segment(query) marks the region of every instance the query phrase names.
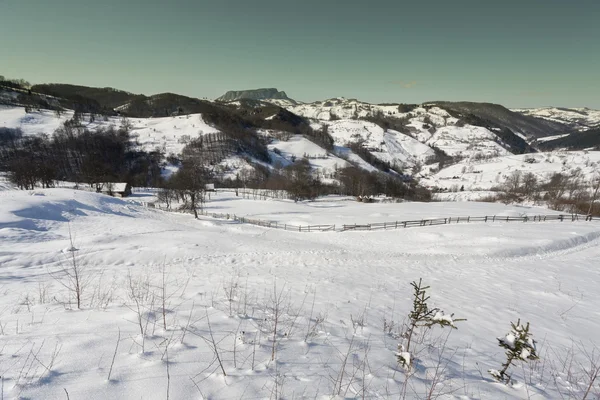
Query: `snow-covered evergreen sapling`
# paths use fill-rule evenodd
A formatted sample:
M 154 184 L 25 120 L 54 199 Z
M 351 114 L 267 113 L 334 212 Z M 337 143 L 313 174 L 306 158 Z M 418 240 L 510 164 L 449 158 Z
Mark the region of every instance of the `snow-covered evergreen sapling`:
M 455 322 L 466 321 L 466 319 L 453 319 L 454 314 L 445 314 L 440 308 L 429 308 L 427 301 L 431 298 L 425 292 L 431 286 L 423 286 L 421 278 L 418 282 L 410 282 L 413 289 L 413 308 L 409 315 L 409 321 L 407 329 L 403 335 L 406 340 L 406 347 L 402 344 L 398 344 L 398 351 L 396 354 L 398 361 L 404 368 L 410 368 L 412 361 L 412 357 L 410 351 L 412 339 L 414 334 L 417 329 L 422 327 L 431 328 L 436 325 L 442 327 L 450 327 L 456 330 Z
M 508 384 L 512 378 L 507 372 L 508 368 L 516 361 L 531 361 L 539 359 L 536 350 L 536 343 L 529 331 L 530 326 L 529 322 L 525 325 L 521 325 L 520 318 L 516 324 L 511 322 L 512 330 L 503 337 L 497 338 L 500 347 L 506 349 L 506 362 L 502 364 L 503 369 L 499 371 L 492 369 L 488 371 L 496 380 Z

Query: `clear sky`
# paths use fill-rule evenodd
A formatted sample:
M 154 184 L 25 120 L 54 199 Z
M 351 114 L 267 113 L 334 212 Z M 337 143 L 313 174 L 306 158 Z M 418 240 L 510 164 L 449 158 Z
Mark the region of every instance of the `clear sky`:
M 274 87 L 299 100 L 310 101 L 339 96 L 358 98 L 365 101 L 418 103 L 430 100 L 459 100 L 496 102 L 510 107 L 555 106 L 600 108 L 600 0 L 335 0 L 0 0 L 0 74 L 37 83 L 54 82 L 114 87 L 137 93 L 152 94 L 168 91 L 196 97 L 216 98 L 228 90 Z

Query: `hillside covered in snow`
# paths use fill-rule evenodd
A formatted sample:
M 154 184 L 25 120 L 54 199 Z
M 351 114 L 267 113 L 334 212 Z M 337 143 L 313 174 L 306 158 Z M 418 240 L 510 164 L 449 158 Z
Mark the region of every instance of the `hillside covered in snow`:
M 35 85 L 30 92 L 4 88 L 0 93 L 0 128 L 18 130 L 26 136 L 51 136 L 77 115 L 80 130 L 105 130 L 126 124 L 134 149 L 162 154 L 163 177 L 171 176 L 178 168 L 178 161 L 187 145 L 194 143 L 203 147 L 210 160 L 212 169 L 219 178 L 240 181 L 240 177 L 263 175 L 294 166 L 297 161 L 305 161 L 313 175 L 325 183 L 335 185 L 340 183 L 339 170 L 350 168 L 386 174 L 392 177 L 412 177 L 435 191 L 478 190 L 483 192 L 500 187 L 513 172 L 533 173 L 540 184 L 549 182 L 555 174 L 579 174 L 586 180 L 598 175 L 596 144 L 600 138 L 595 131 L 582 128 L 595 126 L 598 113 L 587 109 L 567 109 L 509 110 L 499 105 L 462 102 L 432 102 L 420 105 L 400 104 L 370 104 L 354 99 L 337 98 L 309 103 L 296 102 L 275 89 L 233 92 L 215 102 L 168 94 L 145 96 L 115 90 L 66 85 Z

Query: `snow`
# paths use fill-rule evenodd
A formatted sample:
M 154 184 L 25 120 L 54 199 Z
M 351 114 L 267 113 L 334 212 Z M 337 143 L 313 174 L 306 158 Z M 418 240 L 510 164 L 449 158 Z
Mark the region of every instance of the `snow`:
M 340 97 L 327 100 L 304 104 L 297 104 L 275 103 L 281 106 L 296 114 L 307 118 L 328 121 L 333 120 L 332 116 L 342 119 L 364 118 L 362 117 L 372 116 L 376 113 L 382 113 L 388 116 L 401 117 L 406 115 L 398 111 L 398 105 L 379 105 L 371 104 L 352 99 L 347 99 Z
M 556 135 L 539 138 L 535 139 L 538 140 L 536 141 L 541 143 L 543 142 L 555 140 L 565 137 L 569 136 L 571 134 L 559 134 L 561 135 Z
M 364 203 L 355 201 L 352 197 L 340 196 L 326 196 L 315 201 L 295 202 L 291 200 L 257 200 L 236 196 L 233 191 L 218 191 L 205 206 L 206 212 L 230 214 L 249 218 L 294 225 L 327 225 L 360 224 L 455 217 L 480 216 L 490 215 L 518 217 L 560 213 L 540 207 L 513 205 L 506 205 L 498 203 L 471 203 L 467 213 L 463 202 L 444 202 L 422 203 L 415 202 L 395 203 Z
M 545 108 L 525 109 L 515 109 L 514 111 L 527 115 L 552 121 L 561 123 L 565 123 L 572 126 L 578 130 L 585 130 L 600 126 L 600 110 L 594 110 L 587 108 L 571 108 L 543 107 Z
M 358 120 L 339 120 L 328 123 L 328 131 L 338 146 L 344 146 L 351 142 L 363 141 L 365 148 L 369 149 L 374 156 L 393 165 L 396 164 L 402 167 L 413 167 L 417 161 L 422 162 L 436 153 L 428 146 L 409 136 L 393 130 L 385 130 L 379 126 L 370 122 Z
M 498 137 L 487 129 L 480 127 L 467 125 L 463 127 L 445 126 L 437 129 L 435 133 L 425 142 L 429 145 L 437 147 L 441 149 L 451 156 L 459 156 L 470 157 L 476 154 L 481 155 L 493 155 L 495 156 L 511 154 L 506 150 L 497 142 Z
M 366 141 L 365 146 L 370 149 L 375 156 L 391 163 L 395 162 L 404 167 L 412 167 L 417 162 L 422 162 L 435 154 L 430 146 L 438 147 L 449 155 L 467 157 L 492 155 L 497 156 L 512 154 L 498 142 L 498 137 L 488 129 L 467 124 L 461 127 L 456 126 L 457 119 L 451 116 L 447 111 L 437 107 L 418 107 L 407 113 L 400 113 L 397 105 L 376 105 L 340 98 L 325 101 L 286 107 L 291 111 L 302 116 L 326 122 L 330 132 L 337 144 L 342 145 L 359 137 Z M 408 118 L 410 135 L 391 130 L 386 132 L 378 125 L 359 119 L 376 115 L 378 113 L 393 118 Z M 431 123 L 435 125 L 435 132 L 430 133 Z M 331 114 L 335 116 L 340 120 L 332 120 Z
M 127 118 L 132 127 L 131 134 L 144 150 L 149 151 L 159 148 L 167 154 L 179 154 L 188 141 L 204 134 L 215 133 L 219 131 L 205 123 L 200 113 L 182 116 L 157 118 Z M 64 111 L 59 118 L 54 111 L 44 110 L 27 113 L 23 107 L 14 107 L 0 106 L 0 126 L 11 128 L 22 128 L 24 135 L 36 135 L 45 134 L 49 136 L 65 122 L 73 117 L 73 111 Z M 82 125 L 89 129 L 113 126 L 118 127 L 121 123 L 121 117 L 109 117 L 105 120 L 101 117 L 96 117 L 95 122 L 89 122 L 85 116 Z
M 487 190 L 501 185 L 510 174 L 517 170 L 523 173 L 533 173 L 541 183 L 547 182 L 554 173 L 568 174 L 579 168 L 585 178 L 589 179 L 599 172 L 600 160 L 600 151 L 556 151 L 554 152 L 514 155 L 475 160 L 467 159 L 444 169 L 429 177 L 425 177 L 420 181 L 428 186 L 451 189 L 463 186 L 466 191 L 473 190 Z
M 453 321 L 452 315 L 445 314 L 441 311 L 437 311 L 435 315 L 433 316 L 432 320 L 438 322 L 442 322 L 446 323 L 450 326 L 454 327 L 454 319 Z
M 292 164 L 294 159 L 298 160 L 308 155 L 310 164 L 314 170 L 320 171 L 324 174 L 332 174 L 336 169 L 348 167 L 350 164 L 346 161 L 330 153 L 325 149 L 319 146 L 301 135 L 293 135 L 288 141 L 277 140 L 273 140 L 268 146 L 271 156 L 275 163 L 280 163 L 283 167 Z M 277 154 L 276 149 L 281 153 Z
M 187 214 L 168 213 L 142 207 L 143 196 L 119 200 L 100 194 L 64 189 L 0 192 L 0 326 L 0 372 L 4 381 L 4 398 L 66 398 L 65 389 L 72 399 L 164 399 L 168 390 L 172 399 L 274 397 L 275 387 L 282 398 L 360 398 L 363 388 L 367 398 L 399 398 L 407 375 L 397 364 L 398 334 L 412 305 L 410 282 L 422 277 L 435 301 L 431 306 L 448 309 L 467 319 L 453 331 L 442 349 L 435 329 L 431 342 L 412 346 L 414 375 L 408 378 L 407 398 L 422 398 L 440 357 L 446 367 L 441 380 L 460 398 L 560 398 L 554 383 L 539 386 L 537 374 L 529 384 L 530 369 L 515 368 L 513 378 L 525 382 L 520 386 L 504 387 L 478 372 L 499 367 L 505 357 L 494 338 L 513 320 L 529 321 L 536 337 L 544 339 L 550 369 L 552 353 L 571 347 L 573 338 L 589 345 L 598 344 L 600 298 L 597 294 L 600 224 L 581 222 L 458 224 L 391 231 L 300 233 L 269 229 L 208 218 L 195 219 Z M 207 210 L 253 214 L 269 219 L 329 222 L 381 220 L 420 216 L 549 213 L 542 209 L 494 204 L 454 203 L 424 203 L 364 204 L 330 197 L 311 203 L 239 200 L 220 192 L 207 203 Z M 72 253 L 62 252 L 72 246 L 87 283 L 82 309 L 77 310 L 68 291 L 61 284 Z M 130 287 L 140 296 L 146 335 L 141 335 Z M 273 337 L 274 298 L 282 298 L 278 330 Z M 397 321 L 393 336 L 383 332 L 382 320 Z M 224 377 L 212 350 L 211 331 L 223 363 Z M 163 327 L 161 295 L 165 298 L 165 322 Z M 343 374 L 339 391 L 334 380 Z

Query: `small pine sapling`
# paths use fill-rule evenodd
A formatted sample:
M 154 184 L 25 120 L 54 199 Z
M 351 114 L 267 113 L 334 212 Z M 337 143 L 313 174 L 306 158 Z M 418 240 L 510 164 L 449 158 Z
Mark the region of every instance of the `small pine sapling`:
M 511 375 L 507 374 L 508 368 L 516 361 L 533 361 L 539 359 L 536 350 L 536 343 L 529 330 L 531 324 L 521 325 L 520 318 L 516 324 L 511 322 L 512 330 L 503 337 L 497 338 L 500 347 L 506 349 L 506 362 L 502 364 L 502 371 L 492 369 L 488 371 L 497 381 L 507 384 L 511 382 Z
M 453 319 L 454 314 L 446 314 L 438 308 L 429 308 L 427 301 L 431 298 L 425 292 L 431 286 L 423 286 L 421 278 L 418 283 L 415 281 L 411 283 L 413 290 L 413 308 L 408 317 L 409 321 L 407 329 L 403 335 L 406 339 L 406 347 L 402 344 L 398 344 L 398 351 L 396 354 L 398 363 L 408 370 L 412 363 L 412 357 L 410 351 L 413 336 L 417 329 L 422 327 L 431 328 L 436 325 L 442 327 L 450 327 L 456 330 L 455 322 L 466 321 L 466 319 Z

